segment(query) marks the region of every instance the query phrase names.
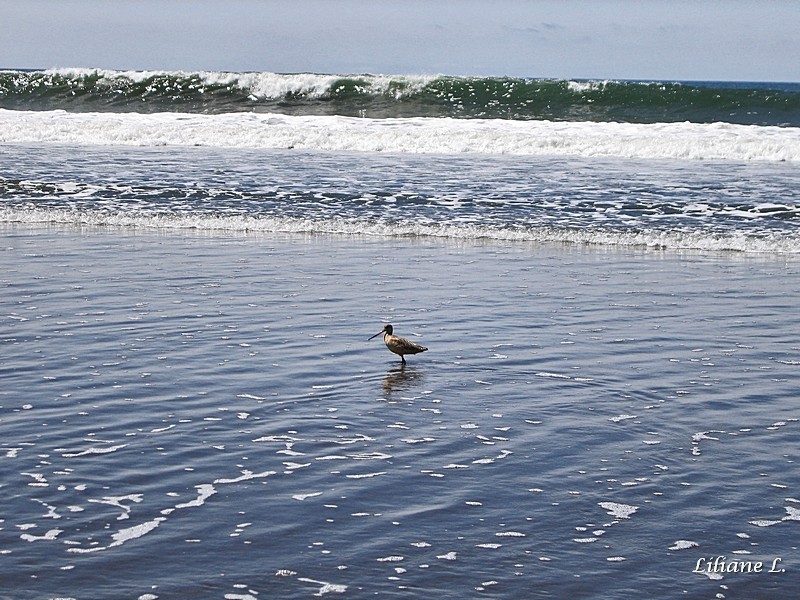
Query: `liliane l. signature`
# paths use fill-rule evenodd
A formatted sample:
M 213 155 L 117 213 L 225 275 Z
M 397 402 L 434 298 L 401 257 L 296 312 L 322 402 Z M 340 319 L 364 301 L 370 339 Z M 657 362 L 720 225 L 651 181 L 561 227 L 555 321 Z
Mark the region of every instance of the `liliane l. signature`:
M 713 557 L 705 557 L 697 559 L 695 566 L 692 572 L 705 574 L 742 573 L 784 573 L 785 569 L 781 566 L 782 560 L 780 557 L 776 557 L 770 562 L 728 559 L 725 555 Z

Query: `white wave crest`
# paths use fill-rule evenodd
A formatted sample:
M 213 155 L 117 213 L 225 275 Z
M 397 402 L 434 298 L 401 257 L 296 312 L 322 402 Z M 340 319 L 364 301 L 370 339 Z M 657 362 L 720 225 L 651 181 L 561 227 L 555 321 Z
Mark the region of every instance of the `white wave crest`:
M 59 68 L 42 71 L 47 75 L 56 75 L 71 79 L 80 79 L 86 77 L 97 77 L 102 83 L 103 79 L 110 84 L 125 80 L 135 83 L 141 83 L 152 78 L 165 77 L 180 79 L 188 79 L 194 77 L 204 84 L 216 86 L 228 86 L 242 90 L 259 99 L 277 99 L 296 94 L 313 98 L 324 96 L 330 92 L 335 83 L 344 79 L 361 82 L 365 90 L 374 94 L 384 94 L 391 91 L 394 96 L 402 95 L 401 89 L 410 92 L 417 91 L 438 77 L 434 75 L 413 75 L 395 76 L 375 74 L 350 75 L 303 73 L 201 71 L 196 72 L 151 70 L 152 71 L 123 71 L 93 68 Z

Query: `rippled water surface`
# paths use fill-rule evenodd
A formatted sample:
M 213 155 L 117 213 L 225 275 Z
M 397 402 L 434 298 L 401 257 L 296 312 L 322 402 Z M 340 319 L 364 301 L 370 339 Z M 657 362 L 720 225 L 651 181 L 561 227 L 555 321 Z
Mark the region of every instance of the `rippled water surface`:
M 149 598 L 467 597 L 530 598 L 793 598 L 800 580 L 797 540 L 800 500 L 798 469 L 800 362 L 799 269 L 795 260 L 741 254 L 620 250 L 593 247 L 319 236 L 166 234 L 140 230 L 5 225 L 0 246 L 0 429 L 0 598 Z M 698 560 L 719 557 L 779 564 L 781 573 L 693 573 Z M 409 358 L 405 367 L 372 335 L 386 323 L 430 351 Z
M 170 229 L 192 228 L 217 231 L 316 232 L 392 236 L 436 237 L 460 240 L 557 241 L 593 244 L 800 254 L 800 189 L 795 165 L 783 163 L 716 161 L 628 160 L 594 158 L 428 155 L 202 148 L 150 148 L 7 145 L 0 149 L 0 217 L 8 222 L 110 225 Z

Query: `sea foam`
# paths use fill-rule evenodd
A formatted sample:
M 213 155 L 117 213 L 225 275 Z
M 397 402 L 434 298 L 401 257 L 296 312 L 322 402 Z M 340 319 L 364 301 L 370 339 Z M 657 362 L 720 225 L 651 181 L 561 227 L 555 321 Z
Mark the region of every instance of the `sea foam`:
M 209 232 L 244 233 L 255 235 L 266 233 L 341 235 L 364 237 L 438 238 L 467 241 L 488 240 L 550 244 L 587 245 L 682 250 L 727 251 L 776 254 L 800 254 L 800 238 L 777 233 L 766 236 L 752 236 L 736 232 L 726 234 L 716 233 L 644 230 L 640 231 L 619 231 L 540 226 L 533 226 L 525 230 L 502 229 L 474 224 L 424 223 L 392 223 L 343 218 L 318 219 L 314 218 L 265 216 L 155 215 L 134 212 L 112 214 L 99 210 L 69 210 L 26 208 L 0 208 L 0 222 L 48 225 L 85 226 L 164 230 L 193 230 Z
M 295 116 L 271 113 L 231 113 L 215 115 L 180 113 L 70 113 L 63 111 L 20 111 L 0 110 L 0 142 L 90 145 L 171 146 L 197 146 L 231 148 L 291 148 L 308 150 L 435 154 L 503 154 L 514 155 L 656 159 L 800 162 L 800 128 L 727 124 L 669 123 L 642 124 L 607 122 L 514 121 L 497 119 L 465 119 L 424 117 L 377 119 L 337 116 Z

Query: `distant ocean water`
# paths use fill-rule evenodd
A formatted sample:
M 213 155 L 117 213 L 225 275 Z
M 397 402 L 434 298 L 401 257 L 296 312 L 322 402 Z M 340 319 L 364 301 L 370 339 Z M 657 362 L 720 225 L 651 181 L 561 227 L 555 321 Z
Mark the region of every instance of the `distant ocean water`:
M 465 598 L 794 600 L 800 581 L 798 553 L 800 398 L 800 262 L 800 90 L 796 84 L 645 82 L 310 74 L 133 72 L 72 69 L 0 73 L 0 598 L 139 598 Z M 402 367 L 373 334 L 386 324 L 430 349 Z M 775 573 L 731 572 L 760 561 Z
M 380 118 L 410 117 L 615 122 L 651 124 L 661 122 L 726 123 L 786 126 L 800 126 L 800 83 L 770 83 L 559 80 L 487 77 L 346 75 L 202 72 L 125 72 L 91 69 L 62 69 L 43 71 L 0 71 L 0 95 L 4 108 L 19 110 L 65 110 L 79 112 L 177 112 L 215 114 L 234 112 L 271 112 L 301 116 L 326 115 Z

